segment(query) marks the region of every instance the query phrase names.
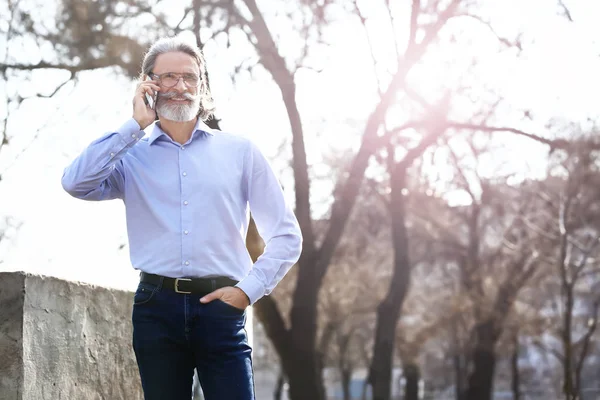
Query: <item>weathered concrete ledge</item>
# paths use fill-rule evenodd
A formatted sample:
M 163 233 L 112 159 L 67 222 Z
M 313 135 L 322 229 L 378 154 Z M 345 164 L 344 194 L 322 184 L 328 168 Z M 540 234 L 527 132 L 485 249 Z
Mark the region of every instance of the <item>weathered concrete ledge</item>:
M 142 399 L 142 393 L 138 372 L 131 344 L 131 331 L 132 293 L 19 272 L 1 272 L 0 277 L 0 400 L 23 400 L 66 399 L 70 400 L 119 399 Z

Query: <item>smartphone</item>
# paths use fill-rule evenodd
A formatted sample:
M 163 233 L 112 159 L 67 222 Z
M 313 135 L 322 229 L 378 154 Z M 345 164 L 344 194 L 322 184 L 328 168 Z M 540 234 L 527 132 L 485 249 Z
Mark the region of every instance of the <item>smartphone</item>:
M 153 111 L 155 108 L 155 98 L 146 93 L 145 96 L 145 101 L 146 105 L 148 105 Z
M 156 91 L 153 91 L 153 96 L 151 96 L 147 93 L 145 93 L 145 103 L 153 110 L 155 110 L 156 103 L 157 93 Z M 147 80 L 150 80 L 148 77 Z

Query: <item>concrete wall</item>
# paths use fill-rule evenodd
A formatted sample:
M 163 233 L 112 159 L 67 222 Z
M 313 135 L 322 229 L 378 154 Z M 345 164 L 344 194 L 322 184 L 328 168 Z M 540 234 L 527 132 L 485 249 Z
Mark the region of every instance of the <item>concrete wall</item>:
M 116 400 L 137 400 L 143 398 L 135 357 L 131 345 L 132 335 L 131 318 L 133 293 L 18 272 L 0 272 L 0 400 L 93 400 L 97 399 Z M 277 377 L 278 363 L 265 362 L 259 359 L 255 365 L 256 400 L 272 399 Z M 246 329 L 252 344 L 254 331 L 252 309 L 248 314 Z
M 0 399 L 5 400 L 21 400 L 23 387 L 23 334 L 23 313 L 25 276 L 20 274 L 14 274 L 0 273 Z
M 0 400 L 85 399 L 142 399 L 142 393 L 135 359 L 131 345 L 131 327 L 132 293 L 65 281 L 53 278 L 14 272 L 16 273 L 0 273 Z

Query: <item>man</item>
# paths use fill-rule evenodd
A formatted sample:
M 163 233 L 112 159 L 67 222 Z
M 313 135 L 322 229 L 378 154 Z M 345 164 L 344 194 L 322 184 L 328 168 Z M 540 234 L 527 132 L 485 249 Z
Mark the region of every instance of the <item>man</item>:
M 66 168 L 62 180 L 63 188 L 73 196 L 85 200 L 123 199 L 125 205 L 132 266 L 141 271 L 139 286 L 134 297 L 133 320 L 133 344 L 146 400 L 175 400 L 191 398 L 193 371 L 197 370 L 206 400 L 236 400 L 255 399 L 250 350 L 245 329 L 245 309 L 264 295 L 269 294 L 300 256 L 302 239 L 296 218 L 286 203 L 280 186 L 266 159 L 251 142 L 243 138 L 210 129 L 204 122 L 213 115 L 212 99 L 207 84 L 204 58 L 197 47 L 177 38 L 161 39 L 149 49 L 142 64 L 142 80 L 137 87 L 133 102 L 133 117 L 116 130 L 94 141 Z M 245 244 L 250 210 L 266 245 L 264 253 L 253 266 Z M 155 121 L 156 115 L 158 119 L 147 139 L 143 130 Z

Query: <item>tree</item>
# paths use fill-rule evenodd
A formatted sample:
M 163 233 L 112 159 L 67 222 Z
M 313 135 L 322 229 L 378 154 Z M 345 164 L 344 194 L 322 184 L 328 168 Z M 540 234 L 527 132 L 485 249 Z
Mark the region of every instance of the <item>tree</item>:
M 125 13 L 142 8 L 143 2 L 120 1 L 104 2 L 65 0 L 46 4 L 42 8 L 28 1 L 9 1 L 0 4 L 0 42 L 4 49 L 0 63 L 0 83 L 2 102 L 0 106 L 0 182 L 44 131 L 48 122 L 60 107 L 60 102 L 77 83 L 82 72 L 113 66 L 131 77 L 136 76 L 144 44 L 118 33 L 126 23 L 125 19 L 116 18 L 118 9 Z M 31 132 L 24 132 L 18 121 L 24 118 L 28 118 L 40 124 Z M 36 120 L 29 115 L 23 116 L 25 106 L 37 105 Z M 4 215 L 14 228 L 18 228 L 21 224 Z M 0 243 L 11 235 L 0 235 Z M 48 13 L 54 13 L 56 18 L 49 17 Z
M 371 155 L 396 133 L 396 128 L 379 140 L 379 133 L 390 108 L 405 85 L 405 79 L 415 64 L 419 62 L 429 46 L 435 41 L 440 31 L 459 6 L 459 1 L 452 1 L 447 8 L 441 7 L 441 2 L 425 5 L 413 0 L 409 41 L 403 56 L 399 56 L 389 80 L 378 85 L 379 101 L 370 114 L 364 127 L 361 145 L 346 175 L 334 192 L 336 197 L 329 213 L 329 225 L 324 235 L 320 238 L 315 231 L 310 198 L 311 189 L 303 124 L 296 98 L 295 74 L 304 64 L 312 42 L 321 40 L 321 27 L 327 20 L 327 12 L 333 2 L 299 2 L 290 24 L 300 27 L 296 36 L 306 44 L 297 57 L 287 55 L 274 36 L 263 13 L 254 0 L 245 0 L 238 3 L 202 3 L 209 22 L 218 10 L 226 22 L 223 32 L 234 28 L 242 31 L 253 46 L 261 66 L 270 74 L 280 91 L 290 124 L 292 136 L 292 164 L 296 202 L 296 212 L 304 237 L 304 249 L 297 272 L 298 276 L 291 309 L 289 328 L 285 324 L 280 309 L 272 298 L 265 298 L 256 305 L 257 313 L 280 355 L 290 383 L 292 399 L 320 399 L 324 397 L 317 340 L 318 332 L 318 295 L 354 204 Z M 384 367 L 371 374 L 376 390 L 384 394 L 387 381 L 388 353 L 394 333 L 395 319 L 383 329 L 376 340 L 374 360 L 382 360 Z M 433 15 L 435 22 L 421 24 L 418 20 L 423 10 Z M 400 309 L 403 294 L 393 296 L 390 310 Z M 406 254 L 398 257 L 401 271 L 407 271 Z M 444 131 L 433 129 L 430 140 Z M 397 238 L 401 238 L 401 223 L 397 223 Z M 355 3 L 352 10 L 364 21 Z M 402 272 L 394 281 L 403 285 Z M 417 147 L 421 149 L 432 142 L 424 141 Z M 401 167 L 397 176 L 402 177 Z M 415 157 L 421 154 L 415 150 Z M 392 11 L 388 2 L 388 11 Z
M 258 303 L 257 308 L 265 308 L 256 314 L 263 318 L 266 331 L 280 354 L 290 383 L 290 392 L 293 399 L 322 399 L 324 395 L 317 348 L 317 309 L 319 291 L 356 199 L 369 159 L 379 145 L 378 132 L 408 73 L 419 60 L 457 6 L 459 2 L 455 0 L 436 23 L 426 28 L 424 38 L 417 42 L 417 30 L 416 19 L 420 9 L 420 1 L 413 2 L 413 21 L 410 41 L 404 56 L 398 59 L 397 68 L 388 84 L 379 86 L 380 100 L 371 112 L 363 131 L 361 147 L 353 161 L 346 178 L 335 191 L 336 197 L 331 209 L 328 230 L 318 243 L 314 230 L 311 212 L 310 187 L 303 128 L 296 100 L 296 89 L 294 77 L 299 62 L 286 62 L 271 33 L 263 16 L 254 0 L 243 0 L 246 11 L 232 5 L 226 9 L 231 23 L 241 27 L 255 48 L 262 66 L 270 73 L 281 92 L 288 116 L 292 133 L 293 165 L 296 201 L 296 212 L 304 237 L 304 250 L 299 262 L 298 275 L 291 314 L 290 328 L 286 329 L 276 304 L 269 297 Z M 305 12 L 309 11 L 317 22 L 323 21 L 327 4 L 322 5 L 309 3 L 298 7 Z M 303 32 L 308 35 L 309 29 Z
M 137 75 L 144 49 L 151 39 L 152 35 L 145 35 L 134 39 L 119 33 L 126 26 L 133 23 L 133 16 L 151 16 L 151 8 L 146 1 L 119 1 L 99 2 L 88 0 L 65 0 L 52 3 L 44 12 L 55 12 L 56 19 L 50 18 L 28 2 L 7 2 L 2 35 L 2 42 L 6 48 L 3 59 L 0 63 L 0 83 L 4 88 L 4 110 L 0 124 L 0 157 L 18 130 L 10 121 L 24 103 L 55 98 L 77 82 L 80 72 L 110 67 L 117 67 L 128 76 L 133 77 Z M 55 82 L 51 88 L 32 93 L 22 86 L 13 83 L 27 81 L 38 82 L 39 78 L 37 71 L 55 71 L 54 78 L 45 77 L 43 86 L 49 87 L 48 82 Z M 161 19 L 161 15 L 155 13 L 152 18 Z M 32 142 L 39 135 L 39 131 L 33 135 Z M 17 158 L 27 147 L 17 152 Z M 131 15 L 132 19 L 122 18 L 126 15 Z M 138 38 L 146 38 L 146 42 Z M 0 171 L 0 177 L 4 171 Z
M 293 399 L 323 399 L 321 352 L 319 342 L 319 296 L 359 192 L 360 186 L 372 156 L 409 128 L 419 137 L 402 160 L 389 157 L 393 164 L 389 171 L 393 187 L 393 246 L 396 251 L 393 276 L 388 295 L 382 305 L 373 353 L 371 381 L 379 399 L 389 397 L 389 370 L 396 325 L 407 290 L 412 263 L 409 257 L 403 192 L 412 162 L 443 133 L 477 129 L 488 132 L 502 130 L 528 136 L 559 149 L 566 142 L 543 139 L 515 129 L 452 121 L 443 109 L 427 107 L 423 115 L 444 117 L 442 121 L 401 121 L 401 125 L 388 129 L 390 108 L 398 104 L 400 95 L 411 92 L 405 80 L 415 66 L 422 62 L 429 46 L 435 43 L 448 20 L 457 14 L 458 7 L 472 2 L 412 1 L 407 45 L 396 41 L 393 53 L 398 53 L 390 74 L 379 81 L 373 92 L 380 94 L 361 130 L 361 146 L 333 192 L 334 201 L 328 213 L 327 226 L 317 230 L 311 195 L 313 189 L 305 142 L 305 131 L 297 101 L 296 72 L 306 66 L 308 53 L 323 40 L 321 28 L 332 19 L 331 6 L 338 14 L 342 3 L 297 1 L 285 4 L 292 9 L 290 23 L 303 46 L 293 52 L 279 41 L 267 17 L 254 0 L 243 0 L 238 2 L 192 1 L 183 9 L 179 22 L 169 21 L 160 11 L 161 1 L 108 1 L 64 0 L 58 3 L 58 24 L 47 29 L 28 13 L 10 2 L 14 23 L 9 24 L 9 34 L 16 31 L 57 47 L 50 57 L 35 61 L 7 59 L 0 67 L 5 79 L 20 79 L 36 68 L 62 70 L 70 81 L 80 71 L 116 65 L 129 76 L 135 76 L 145 44 L 158 36 L 171 35 L 190 28 L 200 45 L 223 35 L 242 34 L 252 46 L 257 65 L 268 72 L 279 89 L 288 117 L 292 139 L 292 164 L 297 215 L 304 235 L 304 251 L 293 277 L 297 277 L 288 319 L 284 312 L 286 305 L 272 297 L 263 298 L 254 309 L 278 352 L 289 380 Z M 472 229 L 467 243 L 460 237 L 453 256 L 465 272 L 475 269 L 477 257 L 460 257 L 466 248 L 477 254 L 477 229 Z M 446 210 L 462 226 L 474 219 L 476 226 L 482 210 L 489 205 L 482 199 L 481 204 L 468 208 Z M 388 1 L 385 8 L 397 31 L 402 11 Z M 367 19 L 357 4 L 344 2 L 346 6 L 363 25 Z M 362 47 L 361 54 L 370 55 L 371 49 Z M 471 211 L 469 218 L 459 214 L 467 209 Z M 11 135 L 4 129 L 4 140 Z M 511 287 L 508 299 L 515 291 Z M 382 311 L 390 311 L 390 318 Z M 15 91 L 11 96 L 19 98 Z
M 556 152 L 549 166 L 548 178 L 539 183 L 540 195 L 546 205 L 547 218 L 551 223 L 542 231 L 547 243 L 548 255 L 547 259 L 556 270 L 551 283 L 554 292 L 558 291 L 557 302 L 550 307 L 563 319 L 557 332 L 562 347 L 561 351 L 554 351 L 563 368 L 563 390 L 566 400 L 577 400 L 581 398 L 582 373 L 598 323 L 600 304 L 600 265 L 597 260 L 600 253 L 600 203 L 598 203 L 598 185 L 600 181 L 596 152 L 592 140 L 585 138 L 574 139 L 572 149 L 567 152 Z M 532 229 L 540 230 L 540 226 L 532 225 Z
M 456 132 L 453 136 L 453 144 L 463 138 L 469 143 L 459 153 L 451 143 L 449 154 L 450 165 L 454 172 L 454 178 L 447 189 L 459 190 L 466 194 L 468 201 L 464 206 L 448 207 L 444 219 L 433 220 L 436 216 L 429 214 L 434 234 L 438 239 L 448 261 L 452 260 L 458 269 L 464 300 L 471 310 L 471 347 L 468 359 L 471 366 L 467 381 L 466 400 L 491 399 L 496 359 L 495 347 L 503 332 L 506 321 L 519 291 L 539 268 L 539 241 L 537 235 L 528 230 L 526 222 L 539 208 L 539 202 L 534 201 L 534 194 L 524 186 L 516 188 L 502 182 L 502 178 L 488 179 L 483 177 L 478 166 L 488 144 L 482 145 L 482 136 L 478 135 L 477 142 L 471 133 L 459 136 Z M 423 213 L 427 210 L 420 210 L 422 218 L 427 219 Z M 465 158 L 469 152 L 471 158 Z
M 344 399 L 350 400 L 350 385 L 354 370 L 359 366 L 367 367 L 363 354 L 373 332 L 376 305 L 382 298 L 381 294 L 390 275 L 391 255 L 388 245 L 390 233 L 385 206 L 369 187 L 362 187 L 358 201 L 362 206 L 354 209 L 349 220 L 349 229 L 346 229 L 337 248 L 327 274 L 324 279 L 323 286 L 319 299 L 320 324 L 324 326 L 319 347 L 325 364 L 337 367 L 341 382 Z M 329 339 L 325 332 L 329 332 Z
M 417 232 L 420 228 L 418 222 L 413 220 L 411 224 L 410 236 L 415 242 L 423 244 L 412 249 L 415 262 L 412 272 L 413 278 L 410 291 L 405 301 L 403 313 L 397 328 L 396 337 L 397 353 L 401 362 L 405 385 L 403 399 L 408 400 L 419 400 L 419 386 L 421 380 L 431 379 L 431 376 L 423 375 L 421 365 L 429 344 L 439 338 L 449 337 L 453 328 L 468 310 L 454 289 L 451 276 L 448 276 L 443 260 L 439 259 L 434 252 L 435 245 L 430 238 Z M 428 196 L 416 196 L 413 192 L 411 202 L 416 206 L 432 199 L 427 199 Z M 448 341 L 456 347 L 458 340 L 454 338 Z
M 390 195 L 392 230 L 392 246 L 395 256 L 394 271 L 386 297 L 379 306 L 373 356 L 369 377 L 369 381 L 373 388 L 374 400 L 386 400 L 390 398 L 390 388 L 395 329 L 410 282 L 412 262 L 409 252 L 410 246 L 407 231 L 407 216 L 405 204 L 405 192 L 407 188 L 407 176 L 414 161 L 418 158 L 447 131 L 455 129 L 466 129 L 492 131 L 505 130 L 546 143 L 556 142 L 512 128 L 499 128 L 487 126 L 485 117 L 481 123 L 457 123 L 449 119 L 450 104 L 453 96 L 461 92 L 462 88 L 455 88 L 453 92 L 448 92 L 432 107 L 409 87 L 405 85 L 401 89 L 410 96 L 417 98 L 417 102 L 425 106 L 425 115 L 421 121 L 409 121 L 386 131 L 380 142 L 387 147 L 387 171 L 390 181 Z M 423 63 L 422 56 L 429 43 L 439 39 L 440 32 L 450 19 L 457 17 L 471 17 L 485 24 L 495 33 L 489 22 L 469 12 L 468 7 L 471 3 L 456 1 L 427 3 L 422 5 L 420 1 L 412 1 L 408 40 L 404 55 L 398 57 L 399 61 L 416 59 Z M 520 48 L 519 40 L 512 42 L 497 35 L 498 40 L 504 45 Z M 386 2 L 387 12 L 396 31 L 398 31 L 390 2 Z M 355 8 L 364 26 L 367 19 L 363 16 L 359 7 L 355 2 Z M 401 47 L 396 39 L 394 50 L 399 54 Z M 405 138 L 399 135 L 404 131 L 409 131 Z M 427 17 L 428 23 L 420 23 Z M 423 37 L 422 41 L 417 41 L 416 37 Z M 565 145 L 557 140 L 556 145 Z M 455 36 L 451 34 L 452 40 L 456 40 Z M 411 141 L 416 143 L 410 148 Z M 411 104 L 406 104 L 407 108 L 411 108 Z M 486 111 L 477 110 L 478 114 Z M 472 379 L 474 386 L 477 379 Z M 377 63 L 373 54 L 375 67 Z M 410 140 L 416 136 L 417 140 Z

